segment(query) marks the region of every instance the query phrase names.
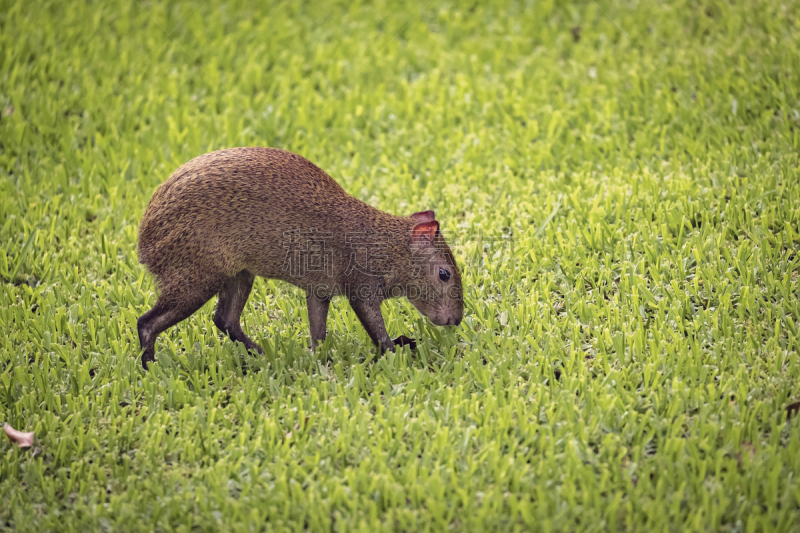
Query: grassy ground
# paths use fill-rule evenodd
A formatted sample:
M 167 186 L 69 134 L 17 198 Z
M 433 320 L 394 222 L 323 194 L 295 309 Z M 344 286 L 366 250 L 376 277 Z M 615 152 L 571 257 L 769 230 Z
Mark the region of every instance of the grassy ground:
M 564 4 L 550 0 L 513 4 L 270 2 L 1 2 L 0 16 L 0 420 L 36 434 L 36 449 L 24 451 L 0 441 L 0 528 L 28 531 L 259 530 L 375 530 L 800 531 L 800 420 L 786 420 L 800 397 L 798 254 L 800 238 L 800 3 L 779 1 L 653 0 Z M 329 323 L 333 341 L 312 356 L 302 293 L 278 282 L 258 280 L 243 320 L 266 354 L 255 358 L 219 335 L 211 321 L 212 304 L 159 338 L 156 366 L 146 375 L 139 367 L 135 320 L 155 301 L 154 284 L 136 258 L 137 224 L 155 187 L 184 161 L 215 148 L 264 144 L 296 151 L 322 166 L 352 194 L 395 214 L 431 208 L 454 238 L 465 273 L 467 318 L 458 329 L 435 328 L 403 300 L 385 304 L 389 334 L 419 337 L 420 348 L 378 358 L 345 302 L 334 303 Z

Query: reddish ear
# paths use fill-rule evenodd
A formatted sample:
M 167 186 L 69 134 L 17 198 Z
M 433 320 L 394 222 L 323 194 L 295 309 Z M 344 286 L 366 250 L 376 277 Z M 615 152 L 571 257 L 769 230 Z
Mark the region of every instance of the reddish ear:
M 424 247 L 430 245 L 433 241 L 436 234 L 439 229 L 439 223 L 435 220 L 423 222 L 416 225 L 412 230 L 411 240 L 412 248 L 417 247 Z
M 416 212 L 410 216 L 419 222 L 430 222 L 435 220 L 435 215 L 433 210 L 429 210 L 428 211 Z

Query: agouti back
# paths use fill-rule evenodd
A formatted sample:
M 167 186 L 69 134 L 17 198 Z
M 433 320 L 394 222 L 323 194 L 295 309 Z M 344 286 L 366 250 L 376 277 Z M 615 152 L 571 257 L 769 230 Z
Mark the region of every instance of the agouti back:
M 331 297 L 345 296 L 375 344 L 383 351 L 394 350 L 395 341 L 388 336 L 379 305 L 385 298 L 405 296 L 436 325 L 459 325 L 463 314 L 462 286 L 459 271 L 431 210 L 400 217 L 383 212 L 347 194 L 330 176 L 303 157 L 283 150 L 253 147 L 222 150 L 202 155 L 181 166 L 157 189 L 146 210 L 139 228 L 139 259 L 156 278 L 160 293 L 155 306 L 137 321 L 144 368 L 155 359 L 155 339 L 162 332 L 193 314 L 216 294 L 220 295 L 213 322 L 234 340 L 243 343 L 248 349 L 263 350 L 241 330 L 240 317 L 256 276 L 286 281 L 306 290 L 312 349 L 326 337 L 326 320 Z M 404 337 L 397 337 L 401 343 L 414 342 Z

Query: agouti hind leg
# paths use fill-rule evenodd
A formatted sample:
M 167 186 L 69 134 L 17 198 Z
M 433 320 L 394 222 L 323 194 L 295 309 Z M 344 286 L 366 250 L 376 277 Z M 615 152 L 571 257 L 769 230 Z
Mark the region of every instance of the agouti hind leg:
M 213 320 L 216 326 L 233 340 L 243 343 L 247 350 L 256 350 L 259 354 L 263 354 L 263 349 L 246 335 L 241 328 L 240 318 L 252 288 L 254 280 L 254 275 L 247 271 L 241 271 L 236 275 L 227 279 L 219 292 L 219 298 L 217 308 Z
M 155 362 L 155 342 L 158 335 L 170 327 L 189 317 L 206 303 L 216 291 L 206 285 L 202 287 L 185 285 L 180 289 L 173 287 L 169 290 L 162 292 L 153 308 L 138 319 L 137 323 L 140 346 L 143 351 L 141 360 L 143 368 L 147 371 L 149 363 Z

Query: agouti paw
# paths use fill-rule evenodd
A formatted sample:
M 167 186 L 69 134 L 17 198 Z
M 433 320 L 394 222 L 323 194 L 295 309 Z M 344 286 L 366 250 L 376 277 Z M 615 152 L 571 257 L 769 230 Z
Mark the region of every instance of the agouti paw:
M 393 341 L 396 346 L 409 346 L 412 351 L 416 348 L 416 344 L 415 340 L 408 337 L 404 335 L 402 335 L 393 340 Z

